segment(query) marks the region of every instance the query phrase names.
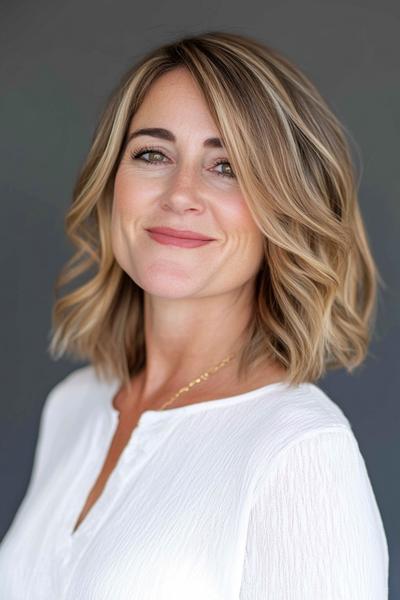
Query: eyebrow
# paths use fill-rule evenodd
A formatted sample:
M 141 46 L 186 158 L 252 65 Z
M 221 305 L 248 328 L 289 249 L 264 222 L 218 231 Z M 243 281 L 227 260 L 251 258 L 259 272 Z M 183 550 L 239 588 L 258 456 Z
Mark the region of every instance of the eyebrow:
M 159 138 L 172 142 L 176 142 L 176 137 L 172 132 L 167 129 L 161 128 L 142 128 L 135 131 L 131 132 L 128 136 L 126 143 L 127 144 L 134 138 L 143 135 Z M 208 138 L 203 142 L 203 147 L 219 148 L 223 148 L 224 146 L 220 138 L 216 137 Z

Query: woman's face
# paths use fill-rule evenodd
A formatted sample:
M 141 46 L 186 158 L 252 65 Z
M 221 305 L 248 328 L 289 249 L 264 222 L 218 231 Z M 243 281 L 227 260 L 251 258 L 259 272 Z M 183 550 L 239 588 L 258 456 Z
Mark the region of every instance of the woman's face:
M 226 150 L 215 142 L 203 143 L 210 138 L 219 138 L 219 134 L 200 91 L 186 69 L 178 68 L 159 78 L 152 86 L 130 124 L 129 133 L 144 128 L 159 128 L 165 131 L 137 135 L 129 140 L 115 177 L 111 230 L 113 251 L 120 266 L 143 290 L 152 295 L 171 298 L 198 297 L 223 294 L 253 283 L 252 279 L 259 269 L 263 255 L 263 238 L 251 215 L 229 162 Z M 157 241 L 146 230 L 153 227 L 167 227 L 200 233 L 214 240 L 198 247 L 183 247 Z

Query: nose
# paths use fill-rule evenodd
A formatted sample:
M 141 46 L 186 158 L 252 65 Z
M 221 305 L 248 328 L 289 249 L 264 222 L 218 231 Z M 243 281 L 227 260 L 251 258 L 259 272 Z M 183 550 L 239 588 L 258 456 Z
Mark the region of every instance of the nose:
M 168 186 L 165 192 L 163 200 L 163 207 L 178 211 L 195 210 L 200 211 L 204 210 L 205 204 L 202 193 L 202 186 L 201 177 L 196 166 L 192 164 L 183 164 L 177 167 L 171 178 Z

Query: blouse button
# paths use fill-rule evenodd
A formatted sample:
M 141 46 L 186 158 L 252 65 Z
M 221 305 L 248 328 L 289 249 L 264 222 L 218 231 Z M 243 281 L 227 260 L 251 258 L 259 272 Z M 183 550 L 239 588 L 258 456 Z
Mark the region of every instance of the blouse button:
M 157 436 L 157 430 L 155 429 L 147 430 L 143 436 L 143 432 L 132 439 L 128 444 L 124 451 L 122 459 L 124 462 L 131 459 L 132 457 L 136 458 L 141 457 L 147 453 L 149 449 L 153 446 L 155 439 Z

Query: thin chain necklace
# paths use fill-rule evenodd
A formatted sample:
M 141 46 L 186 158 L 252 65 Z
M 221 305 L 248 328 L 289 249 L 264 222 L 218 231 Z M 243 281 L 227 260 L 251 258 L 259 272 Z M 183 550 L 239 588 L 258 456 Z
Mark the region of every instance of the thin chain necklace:
M 192 381 L 186 386 L 183 387 L 170 398 L 167 402 L 163 404 L 159 410 L 163 410 L 167 406 L 170 404 L 183 393 L 189 391 L 196 384 L 208 379 L 209 375 L 214 373 L 227 364 L 236 356 L 236 352 L 233 354 L 229 355 L 224 359 L 216 366 L 211 368 L 207 371 Z

